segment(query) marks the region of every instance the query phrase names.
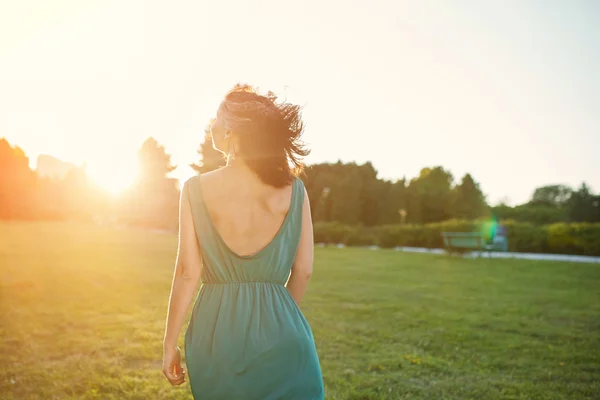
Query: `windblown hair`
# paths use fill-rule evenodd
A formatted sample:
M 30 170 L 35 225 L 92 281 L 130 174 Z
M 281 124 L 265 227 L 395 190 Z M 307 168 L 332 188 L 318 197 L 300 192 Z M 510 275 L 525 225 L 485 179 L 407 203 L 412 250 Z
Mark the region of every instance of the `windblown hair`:
M 298 176 L 304 168 L 301 158 L 311 153 L 301 140 L 304 126 L 300 113 L 300 106 L 284 102 L 278 102 L 274 93 L 269 92 L 265 95 L 261 95 L 251 86 L 238 84 L 226 94 L 222 106 L 225 122 L 229 125 L 238 137 L 239 149 L 236 149 L 236 157 L 240 157 L 258 176 L 264 183 L 277 187 L 283 187 L 290 183 L 294 176 Z

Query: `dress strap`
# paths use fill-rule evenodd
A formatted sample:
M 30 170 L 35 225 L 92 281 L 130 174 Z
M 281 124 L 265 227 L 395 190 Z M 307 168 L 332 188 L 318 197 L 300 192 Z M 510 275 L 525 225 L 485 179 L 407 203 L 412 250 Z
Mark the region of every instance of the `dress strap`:
M 293 184 L 293 195 L 292 202 L 290 205 L 291 209 L 289 211 L 290 215 L 290 223 L 296 227 L 292 231 L 300 231 L 302 223 L 302 219 L 304 198 L 304 194 L 305 190 L 303 181 L 299 177 L 294 177 Z
M 295 208 L 296 208 L 297 212 L 301 212 L 303 206 L 305 190 L 304 189 L 305 187 L 303 182 L 300 178 L 296 177 L 294 179 L 294 183 L 296 186 L 295 190 L 293 191 L 295 198 L 293 203 Z
M 194 224 L 199 242 L 206 241 L 207 237 L 206 234 L 212 230 L 209 216 L 207 213 L 206 204 L 204 203 L 204 199 L 200 182 L 200 175 L 190 178 L 185 182 L 183 190 L 187 190 L 188 198 L 190 202 Z

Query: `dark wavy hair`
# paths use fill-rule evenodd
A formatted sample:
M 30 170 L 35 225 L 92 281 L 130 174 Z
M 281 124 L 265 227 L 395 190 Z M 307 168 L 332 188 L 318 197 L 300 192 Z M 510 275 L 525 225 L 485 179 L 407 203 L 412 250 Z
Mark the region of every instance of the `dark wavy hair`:
M 277 187 L 283 187 L 291 183 L 292 179 L 303 171 L 304 165 L 300 159 L 310 153 L 301 140 L 304 128 L 304 124 L 301 118 L 301 107 L 285 102 L 278 102 L 275 94 L 269 91 L 266 95 L 259 94 L 252 86 L 244 84 L 238 84 L 226 94 L 224 102 L 235 105 L 235 117 L 247 120 L 236 129 L 239 147 L 236 151 L 236 157 L 240 157 L 258 176 L 262 182 Z M 255 104 L 261 107 L 244 107 L 249 104 Z

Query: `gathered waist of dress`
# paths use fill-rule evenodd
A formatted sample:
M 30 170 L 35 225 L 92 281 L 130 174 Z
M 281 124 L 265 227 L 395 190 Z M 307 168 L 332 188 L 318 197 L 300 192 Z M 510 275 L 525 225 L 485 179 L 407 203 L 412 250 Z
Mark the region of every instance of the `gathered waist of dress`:
M 270 281 L 221 281 L 219 282 L 204 282 L 201 284 L 206 285 L 270 285 L 285 286 L 285 283 L 276 282 Z

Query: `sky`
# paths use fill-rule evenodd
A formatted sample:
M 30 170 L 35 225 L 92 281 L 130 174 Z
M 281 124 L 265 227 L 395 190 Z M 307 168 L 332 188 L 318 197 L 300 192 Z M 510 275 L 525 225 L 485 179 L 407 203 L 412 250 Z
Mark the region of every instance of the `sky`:
M 600 191 L 600 3 L 594 0 L 426 1 L 244 1 L 168 1 L 0 1 L 0 136 L 23 148 L 33 163 L 38 154 L 49 154 L 76 164 L 86 163 L 90 176 L 105 187 L 116 190 L 126 187 L 136 176 L 136 151 L 150 135 L 162 143 L 178 167 L 171 176 L 184 180 L 194 173 L 187 165 L 198 160 L 196 151 L 203 138 L 203 130 L 226 91 L 238 82 L 246 82 L 304 106 L 305 139 L 312 151 L 306 162 L 371 161 L 383 179 L 414 178 L 423 167 L 440 165 L 451 171 L 457 181 L 466 173 L 471 173 L 493 205 L 502 200 L 514 205 L 528 200 L 536 186 L 560 183 L 578 187 L 583 181 Z

